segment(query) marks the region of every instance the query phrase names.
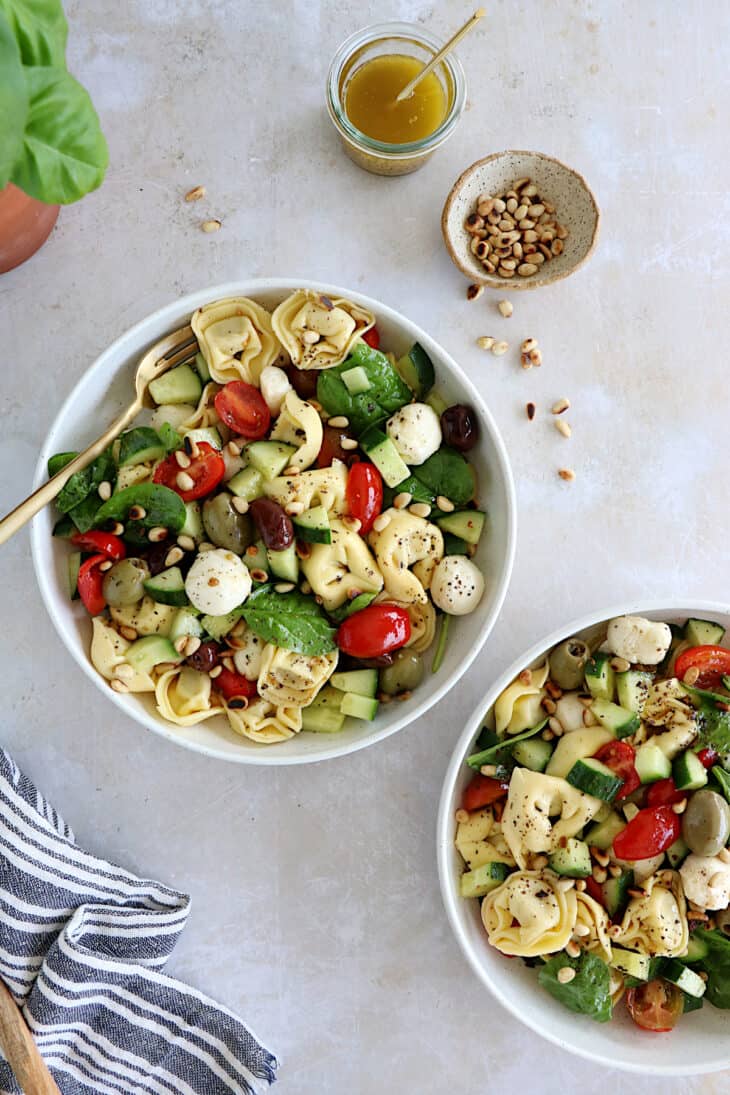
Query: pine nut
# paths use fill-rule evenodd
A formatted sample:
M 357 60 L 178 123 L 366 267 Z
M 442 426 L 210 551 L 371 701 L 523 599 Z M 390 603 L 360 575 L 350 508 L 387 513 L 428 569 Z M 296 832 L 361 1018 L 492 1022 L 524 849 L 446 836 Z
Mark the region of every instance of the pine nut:
M 595 866 L 592 871 L 592 877 L 597 883 L 601 884 L 607 880 L 607 872 L 603 867 Z
M 509 344 L 505 341 L 499 341 L 494 343 L 491 349 L 492 354 L 496 356 L 500 356 L 507 352 L 509 348 Z
M 112 689 L 118 693 L 123 694 L 129 692 L 129 688 L 127 684 L 123 681 L 115 677 L 111 680 L 110 684 Z
M 563 241 L 568 237 L 569 233 L 568 229 L 563 226 L 558 224 L 556 230 L 557 236 L 559 240 Z
M 526 338 L 522 343 L 520 347 L 521 354 L 522 353 L 528 354 L 532 351 L 538 348 L 538 343 L 536 339 L 532 338 Z
M 184 653 L 187 658 L 197 652 L 201 645 L 201 639 L 196 636 L 191 636 L 187 638 L 184 648 Z
M 570 408 L 571 404 L 567 398 L 564 397 L 554 403 L 550 411 L 555 415 L 558 415 Z
M 672 809 L 677 815 L 681 815 L 685 812 L 687 805 L 687 799 L 685 798 L 679 802 L 672 805 Z
M 608 867 L 609 873 L 612 877 L 616 878 L 621 876 L 623 872 L 621 867 L 615 864 Z
M 334 416 L 328 420 L 328 424 L 334 428 L 346 429 L 349 425 L 349 419 L 345 416 L 339 415 L 341 416 Z
M 696 666 L 691 666 L 685 673 L 683 677 L 683 681 L 686 685 L 693 686 L 699 678 L 700 674 L 699 668 Z
M 195 542 L 192 537 L 183 534 L 178 536 L 177 543 L 184 551 L 191 551 L 195 549 Z
M 555 884 L 555 888 L 565 893 L 569 892 L 575 886 L 575 880 L 571 878 L 560 878 Z
M 519 276 L 524 277 L 529 277 L 535 274 L 538 268 L 536 264 L 529 262 L 520 264 L 517 271 Z
M 511 278 L 515 276 L 515 270 L 507 269 L 501 266 L 500 266 L 497 271 L 498 276 L 507 279 Z
M 221 674 L 223 670 L 223 666 L 217 665 L 210 670 L 208 675 L 212 679 L 216 679 Z
M 456 822 L 460 824 L 467 822 L 469 819 L 469 813 L 465 810 L 460 808 L 456 810 L 454 817 Z
M 558 256 L 563 253 L 564 247 L 563 240 L 557 239 L 552 242 L 551 247 L 551 251 L 554 256 Z
M 542 739 L 546 741 L 550 741 L 554 740 L 555 736 L 553 731 L 549 729 L 544 729 L 541 734 Z
M 174 648 L 178 653 L 182 654 L 185 649 L 188 639 L 187 635 L 181 635 L 174 643 Z
M 541 870 L 548 866 L 548 857 L 544 855 L 537 855 L 533 857 L 532 864 L 532 868 L 536 870 Z
M 726 863 L 730 863 L 730 850 L 726 846 L 718 853 L 718 857 L 722 862 Z
M 555 419 L 554 424 L 557 431 L 567 438 L 570 438 L 572 434 L 572 430 L 569 424 L 564 419 Z
M 509 300 L 503 299 L 498 302 L 498 310 L 503 317 L 508 318 L 512 316 L 513 312 L 513 305 Z
M 528 370 L 532 368 L 532 364 L 527 354 L 521 354 L 520 360 L 521 366 L 524 370 Z
M 581 923 L 576 923 L 574 930 L 574 934 L 579 937 L 585 937 L 589 935 L 591 930 L 587 924 Z
M 542 699 L 541 704 L 544 711 L 549 715 L 553 715 L 557 709 L 557 705 L 553 700 L 546 696 Z
M 168 529 L 161 526 L 155 526 L 149 530 L 147 535 L 150 542 L 156 543 L 165 540 L 168 534 Z
M 102 501 L 107 501 L 111 497 L 112 491 L 111 483 L 107 481 L 102 481 L 97 488 L 97 493 Z
M 431 509 L 430 505 L 422 502 L 413 503 L 409 508 L 409 512 L 417 517 L 426 518 L 430 515 Z
M 184 471 L 180 471 L 176 476 L 176 484 L 182 492 L 192 490 L 195 486 L 195 482 L 191 475 Z
M 495 339 L 489 336 L 480 336 L 476 341 L 477 346 L 481 349 L 486 350 L 491 350 L 495 342 Z
M 348 451 L 355 450 L 358 446 L 358 442 L 354 439 L 345 437 L 341 439 L 340 444 L 342 449 Z
M 564 966 L 557 971 L 557 980 L 562 984 L 566 984 L 572 981 L 576 977 L 576 972 L 571 966 Z
M 181 469 L 186 469 L 190 467 L 191 463 L 190 457 L 182 450 L 177 450 L 174 455 L 176 462 Z
M 134 668 L 127 662 L 122 662 L 114 667 L 114 674 L 118 679 L 127 681 L 133 678 L 135 674 Z
M 105 560 L 104 562 L 100 563 L 98 568 L 99 572 L 103 573 L 111 569 L 114 563 L 110 560 Z
M 241 448 L 235 441 L 231 441 L 227 444 L 226 449 L 229 455 L 233 458 L 239 457 L 241 452 Z
M 565 481 L 574 481 L 576 477 L 574 470 L 569 468 L 562 468 L 558 470 L 558 476 Z
M 184 553 L 178 546 L 174 546 L 167 554 L 165 558 L 165 567 L 171 567 L 178 563 L 184 557 Z
M 500 261 L 500 269 L 506 270 L 514 272 L 517 266 L 517 261 L 514 259 L 505 258 Z
M 518 681 L 525 686 L 528 687 L 532 684 L 532 671 L 529 669 L 523 669 L 518 676 Z
M 534 349 L 529 352 L 528 357 L 531 363 L 535 367 L 540 367 L 542 363 L 542 355 L 540 349 Z
M 132 505 L 128 512 L 128 518 L 132 520 L 142 520 L 147 516 L 146 511 L 141 505 Z
M 300 468 L 296 466 L 292 465 L 284 469 L 283 476 L 286 477 L 295 477 L 300 475 Z
M 485 764 L 480 767 L 480 774 L 489 777 L 493 777 L 496 775 L 497 769 L 496 765 L 492 764 Z
M 125 527 L 121 522 L 115 521 L 111 526 L 109 530 L 111 533 L 117 536 L 122 536 L 125 531 Z M 130 512 L 131 515 L 131 509 Z
M 471 301 L 479 298 L 484 293 L 484 285 L 471 284 L 467 289 L 467 300 Z
M 586 889 L 586 883 L 584 879 L 578 879 L 575 884 L 576 891 L 580 892 L 584 892 Z
M 536 405 L 532 402 L 528 402 L 526 405 L 526 410 L 527 416 L 529 420 L 533 420 L 535 416 L 536 410 Z
M 213 233 L 219 231 L 223 223 L 218 219 L 209 219 L 201 223 L 201 228 L 204 233 Z
M 285 512 L 290 516 L 297 516 L 303 513 L 305 507 L 303 502 L 292 502 L 285 506 Z
M 275 584 L 273 588 L 277 593 L 282 594 L 290 592 L 296 588 L 294 583 L 290 582 L 281 582 Z
M 261 583 L 268 581 L 268 576 L 267 572 L 262 569 L 258 568 L 253 568 L 250 572 L 252 580 L 256 582 Z
M 610 860 L 609 855 L 597 848 L 591 846 L 590 851 L 592 856 L 601 867 L 608 867 Z
M 581 949 L 577 943 L 573 940 L 570 940 L 567 944 L 565 948 L 567 954 L 572 958 L 578 958 L 581 953 Z M 571 970 L 572 973 L 576 972 Z
M 119 632 L 122 637 L 131 642 L 135 641 L 138 636 L 136 629 L 125 625 L 119 627 Z
M 609 664 L 614 671 L 620 673 L 630 670 L 631 665 L 627 659 L 617 656 L 616 656 L 611 659 Z M 556 422 L 556 426 L 560 424 Z
M 412 502 L 412 495 L 408 492 L 400 492 L 393 500 L 393 506 L 397 509 L 402 509 L 407 507 Z
M 199 185 L 194 187 L 185 194 L 184 200 L 187 202 L 193 202 L 202 199 L 206 194 L 206 190 L 205 186 Z
M 439 494 L 436 500 L 437 507 L 443 512 L 450 513 L 455 510 L 455 504 L 448 498 Z

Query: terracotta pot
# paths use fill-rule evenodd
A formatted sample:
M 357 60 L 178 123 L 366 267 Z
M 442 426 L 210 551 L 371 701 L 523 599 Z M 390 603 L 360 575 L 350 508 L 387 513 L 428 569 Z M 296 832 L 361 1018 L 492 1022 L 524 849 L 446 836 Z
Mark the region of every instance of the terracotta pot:
M 58 217 L 60 207 L 56 205 L 48 205 L 30 197 L 10 183 L 0 193 L 0 274 L 7 272 L 30 258 L 44 243 L 54 226 Z

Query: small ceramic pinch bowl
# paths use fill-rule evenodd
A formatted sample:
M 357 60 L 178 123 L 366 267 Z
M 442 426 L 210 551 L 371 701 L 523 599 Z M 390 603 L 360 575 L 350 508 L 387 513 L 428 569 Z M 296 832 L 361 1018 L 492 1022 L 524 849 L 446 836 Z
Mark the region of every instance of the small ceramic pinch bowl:
M 513 150 L 493 154 L 474 163 L 461 174 L 450 191 L 443 210 L 441 222 L 443 237 L 452 261 L 471 282 L 506 291 L 535 289 L 566 278 L 584 264 L 593 252 L 597 242 L 600 219 L 600 212 L 596 199 L 583 176 L 557 159 L 538 152 Z M 553 204 L 557 222 L 568 230 L 562 253 L 543 262 L 533 276 L 523 277 L 518 274 L 507 279 L 490 273 L 471 250 L 472 236 L 465 228 L 466 217 L 475 212 L 480 195 L 499 196 L 510 190 L 517 181 L 528 177 L 537 188 L 539 196 Z

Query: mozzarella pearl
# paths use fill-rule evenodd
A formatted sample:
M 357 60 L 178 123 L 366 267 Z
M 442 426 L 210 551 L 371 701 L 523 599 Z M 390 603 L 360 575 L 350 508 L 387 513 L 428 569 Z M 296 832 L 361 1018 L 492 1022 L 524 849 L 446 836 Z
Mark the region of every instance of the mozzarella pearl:
M 606 644 L 610 652 L 632 663 L 655 665 L 662 661 L 671 643 L 671 630 L 667 624 L 636 616 L 624 616 L 609 621 Z
M 685 860 L 679 871 L 686 897 L 703 909 L 718 910 L 727 908 L 730 901 L 730 865 L 718 857 L 707 857 L 691 853 Z
M 405 463 L 411 466 L 419 466 L 439 449 L 442 439 L 440 420 L 433 408 L 427 404 L 417 402 L 406 405 L 396 412 L 387 422 L 386 431 Z
M 471 613 L 478 606 L 484 591 L 484 579 L 479 569 L 467 557 L 459 555 L 444 556 L 436 566 L 430 583 L 430 592 L 433 603 L 449 615 L 463 615 Z
M 251 681 L 257 680 L 260 674 L 265 641 L 248 628 L 243 635 L 243 645 L 235 652 L 233 660 L 237 671 L 247 679 Z
M 252 582 L 248 569 L 239 557 L 232 552 L 224 549 L 216 549 L 199 554 L 190 568 L 185 583 L 185 591 L 192 605 L 203 613 L 211 615 L 225 615 L 244 602 L 250 593 Z
M 269 365 L 264 368 L 261 374 L 259 382 L 261 394 L 272 415 L 278 415 L 287 393 L 292 386 L 285 372 L 277 366 Z

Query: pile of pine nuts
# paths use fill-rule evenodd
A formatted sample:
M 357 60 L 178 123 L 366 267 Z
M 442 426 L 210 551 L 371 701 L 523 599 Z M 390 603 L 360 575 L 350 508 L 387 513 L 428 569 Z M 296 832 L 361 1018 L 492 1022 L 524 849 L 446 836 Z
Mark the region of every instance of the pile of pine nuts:
M 538 189 L 528 177 L 516 181 L 512 188 L 497 198 L 485 193 L 479 196 L 475 211 L 466 218 L 465 229 L 471 236 L 471 251 L 480 261 L 488 273 L 507 279 L 517 276 L 527 278 L 534 276 L 542 264 L 560 255 L 569 230 L 558 222 L 555 206 L 539 196 Z

